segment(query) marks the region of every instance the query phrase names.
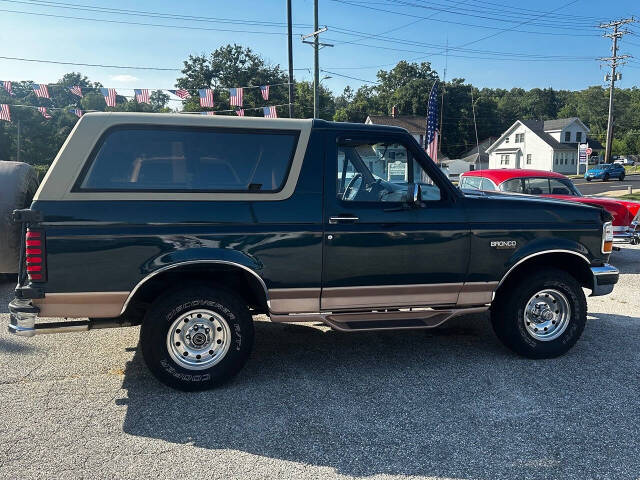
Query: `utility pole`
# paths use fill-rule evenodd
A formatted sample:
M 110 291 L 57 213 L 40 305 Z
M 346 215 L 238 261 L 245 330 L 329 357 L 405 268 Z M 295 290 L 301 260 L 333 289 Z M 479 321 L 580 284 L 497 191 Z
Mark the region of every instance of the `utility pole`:
M 314 101 L 313 118 L 318 118 L 319 102 L 319 38 L 317 33 L 314 37 Z M 318 6 L 319 0 L 314 0 L 314 32 L 317 32 L 319 27 L 318 24 Z
M 314 99 L 313 118 L 319 118 L 319 84 L 320 80 L 319 76 L 320 72 L 319 63 L 319 49 L 323 47 L 333 47 L 333 44 L 321 43 L 319 41 L 319 35 L 328 30 L 326 26 L 319 28 L 318 21 L 318 0 L 314 0 L 314 31 L 313 33 L 301 36 L 303 43 L 312 45 L 314 49 Z M 313 41 L 308 41 L 305 39 L 313 37 Z
M 627 30 L 620 30 L 620 26 L 630 23 L 635 22 L 635 18 L 629 18 L 614 21 L 598 26 L 603 29 L 609 29 L 613 28 L 613 32 L 602 35 L 612 39 L 612 53 L 611 57 L 599 58 L 600 61 L 606 62 L 610 65 L 611 72 L 604 77 L 610 82 L 609 89 L 609 104 L 605 154 L 604 162 L 608 163 L 611 158 L 614 119 L 613 118 L 613 103 L 614 97 L 615 81 L 621 79 L 621 74 L 616 74 L 616 68 L 625 63 L 625 59 L 629 58 L 631 55 L 618 55 L 618 39 L 626 34 L 631 33 Z
M 288 33 L 288 57 L 289 79 L 289 118 L 293 118 L 294 114 L 294 96 L 293 73 L 293 58 L 292 35 L 292 0 L 287 0 L 287 11 Z

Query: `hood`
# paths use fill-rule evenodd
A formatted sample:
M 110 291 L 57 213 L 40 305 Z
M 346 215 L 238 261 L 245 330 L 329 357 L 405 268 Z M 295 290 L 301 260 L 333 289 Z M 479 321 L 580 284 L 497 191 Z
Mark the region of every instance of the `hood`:
M 554 195 L 550 196 L 561 200 L 597 206 L 604 208 L 613 215 L 613 222 L 614 226 L 628 226 L 637 214 L 640 209 L 640 203 L 608 197 L 585 197 Z

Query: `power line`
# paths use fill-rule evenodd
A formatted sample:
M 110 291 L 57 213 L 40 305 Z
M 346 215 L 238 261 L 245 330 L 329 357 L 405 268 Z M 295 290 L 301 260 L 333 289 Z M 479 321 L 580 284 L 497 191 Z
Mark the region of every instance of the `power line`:
M 98 64 L 74 62 L 46 60 L 42 59 L 31 59 L 18 57 L 0 56 L 0 59 L 19 61 L 28 62 L 43 63 L 67 65 L 79 66 L 83 66 L 103 68 L 125 69 L 138 70 L 168 71 L 180 71 L 183 69 L 177 68 L 151 67 L 143 66 L 126 66 L 118 65 Z
M 237 33 L 268 35 L 287 35 L 287 32 L 275 32 L 251 30 L 243 30 L 193 26 L 161 24 L 120 20 L 84 17 L 37 12 L 30 12 L 6 9 L 0 9 L 0 12 L 20 14 L 22 15 L 41 16 L 53 18 L 58 18 L 96 22 L 140 26 L 146 26 L 166 28 L 207 31 L 215 31 Z
M 378 84 L 378 82 L 376 82 L 351 76 L 346 75 L 322 69 L 321 72 L 322 72 L 341 77 L 368 83 L 374 84 Z
M 349 0 L 329 0 L 334 2 L 358 7 L 396 15 L 404 16 L 426 20 L 431 20 L 427 17 L 419 16 L 412 14 L 374 7 L 369 4 L 365 5 L 355 3 Z M 599 36 L 596 34 L 579 34 L 574 31 L 570 33 L 522 30 L 518 30 L 518 33 L 522 33 L 559 36 L 569 36 L 574 37 L 579 36 L 592 37 Z M 435 21 L 452 24 L 492 30 L 504 30 L 500 27 L 493 27 L 485 25 L 473 24 L 449 20 L 439 19 Z
M 138 16 L 156 18 L 163 18 L 179 20 L 213 23 L 225 23 L 243 25 L 252 25 L 278 27 L 285 27 L 287 23 L 256 20 L 236 19 L 217 17 L 207 17 L 143 10 L 135 10 L 119 8 L 100 7 L 91 5 L 43 0 L 0 0 L 2 2 L 54 8 L 73 9 L 74 11 L 81 10 L 102 13 L 134 15 Z M 295 26 L 307 27 L 310 25 L 302 24 L 295 24 Z

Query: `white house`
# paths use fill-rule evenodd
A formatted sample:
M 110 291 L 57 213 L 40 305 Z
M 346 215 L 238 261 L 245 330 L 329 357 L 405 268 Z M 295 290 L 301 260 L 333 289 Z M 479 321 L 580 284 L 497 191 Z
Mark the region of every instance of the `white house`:
M 562 119 L 541 121 L 535 120 L 518 120 L 487 149 L 490 169 L 509 168 L 517 168 L 534 169 L 558 172 L 565 174 L 575 174 L 577 170 L 578 144 L 587 142 L 595 150 L 601 150 L 603 145 L 592 139 L 588 139 L 589 128 L 576 117 Z

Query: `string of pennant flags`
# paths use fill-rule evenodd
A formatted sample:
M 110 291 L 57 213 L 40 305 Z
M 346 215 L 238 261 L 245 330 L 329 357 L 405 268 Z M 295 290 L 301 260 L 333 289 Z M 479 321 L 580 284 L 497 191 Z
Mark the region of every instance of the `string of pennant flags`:
M 11 123 L 11 108 L 16 107 L 34 109 L 38 110 L 41 115 L 46 119 L 50 119 L 53 117 L 49 112 L 50 110 L 65 111 L 70 113 L 80 118 L 86 113 L 98 111 L 96 110 L 84 110 L 77 108 L 58 108 L 28 105 L 14 104 L 0 104 L 0 119 Z M 288 103 L 269 106 L 222 110 L 212 111 L 213 110 L 194 112 L 180 112 L 178 113 L 185 114 L 216 115 L 222 113 L 234 113 L 238 116 L 245 116 L 245 111 L 262 111 L 265 118 L 277 118 L 277 107 L 282 107 L 290 105 Z
M 288 85 L 288 83 L 277 83 L 268 85 L 237 87 L 218 87 L 215 89 L 228 90 L 231 106 L 243 107 L 244 89 L 259 88 L 262 97 L 265 101 L 269 101 L 270 87 L 284 85 Z M 150 92 L 154 90 L 167 91 L 182 100 L 186 100 L 191 99 L 192 95 L 187 89 L 173 89 L 159 88 L 157 89 L 134 89 L 134 96 L 120 95 L 127 97 L 135 97 L 138 103 L 150 103 Z M 213 98 L 214 88 L 203 88 L 198 90 L 198 94 L 201 106 L 213 106 Z M 62 85 L 54 83 L 50 84 L 37 84 L 33 83 L 32 88 L 37 97 L 51 99 L 48 86 L 62 86 Z M 81 98 L 83 97 L 83 90 L 94 90 L 94 87 L 83 87 L 77 85 L 73 86 L 63 86 L 67 91 Z M 108 106 L 114 106 L 109 104 L 116 95 L 119 95 L 114 88 L 99 88 L 104 97 Z M 13 82 L 9 81 L 1 81 L 2 85 L 9 95 L 14 96 L 13 87 Z

